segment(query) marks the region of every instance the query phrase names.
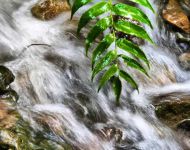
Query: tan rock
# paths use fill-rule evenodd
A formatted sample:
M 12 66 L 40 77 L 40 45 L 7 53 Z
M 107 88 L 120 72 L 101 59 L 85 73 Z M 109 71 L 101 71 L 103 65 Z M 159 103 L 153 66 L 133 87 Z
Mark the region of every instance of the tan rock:
M 166 7 L 163 11 L 162 14 L 164 19 L 170 23 L 181 29 L 187 33 L 190 33 L 190 22 L 186 14 L 184 13 L 177 0 L 169 0 L 169 2 Z
M 179 58 L 179 62 L 184 69 L 189 70 L 190 70 L 190 53 L 184 53 L 180 55 Z
M 42 0 L 34 6 L 31 10 L 32 14 L 36 17 L 42 20 L 48 20 L 52 19 L 56 17 L 60 14 L 65 11 L 70 11 L 70 6 L 67 1 L 68 0 Z
M 16 123 L 18 119 L 18 113 L 16 113 L 16 112 L 9 104 L 4 101 L 0 101 L 0 129 L 3 128 L 3 129 L 7 129 L 13 127 Z

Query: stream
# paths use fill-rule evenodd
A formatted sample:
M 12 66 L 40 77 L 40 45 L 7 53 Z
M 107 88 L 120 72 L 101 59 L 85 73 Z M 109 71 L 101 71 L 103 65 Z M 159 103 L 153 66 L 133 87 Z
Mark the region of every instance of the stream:
M 73 149 L 80 150 L 181 150 L 186 149 L 184 143 L 180 140 L 180 136 L 158 120 L 155 114 L 152 97 L 169 93 L 177 92 L 190 93 L 190 75 L 188 71 L 183 71 L 178 64 L 176 56 L 172 51 L 171 44 L 175 45 L 174 41 L 165 35 L 164 28 L 160 30 L 157 19 L 158 13 L 154 14 L 150 11 L 143 8 L 153 24 L 154 29 L 146 28 L 157 46 L 147 44 L 141 46 L 151 63 L 151 68 L 149 72 L 151 78 L 149 79 L 141 74 L 132 70 L 128 70 L 132 73 L 139 84 L 139 93 L 133 90 L 125 84 L 123 88 L 121 99 L 121 107 L 115 107 L 115 98 L 109 83 L 101 92 L 97 93 L 97 87 L 98 79 L 92 83 L 90 79 L 91 71 L 90 59 L 84 55 L 84 38 L 78 38 L 75 34 L 77 26 L 77 15 L 74 20 L 70 21 L 70 12 L 65 12 L 56 18 L 50 21 L 41 21 L 33 17 L 30 11 L 32 7 L 38 0 L 0 0 L 0 63 L 10 69 L 16 77 L 11 86 L 19 95 L 19 99 L 16 106 L 23 119 L 28 122 L 34 131 L 43 135 L 43 137 L 61 145 L 65 143 L 73 145 Z M 151 2 L 155 10 L 159 10 L 158 6 L 159 2 L 156 0 Z

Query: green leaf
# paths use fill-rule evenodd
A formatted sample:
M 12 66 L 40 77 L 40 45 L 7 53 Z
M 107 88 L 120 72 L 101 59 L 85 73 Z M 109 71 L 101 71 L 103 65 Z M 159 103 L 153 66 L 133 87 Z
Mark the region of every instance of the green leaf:
M 128 0 L 136 3 L 137 3 L 148 8 L 153 12 L 155 12 L 148 0 Z
M 105 30 L 110 26 L 112 25 L 112 18 L 110 17 L 106 17 L 98 21 L 94 27 L 93 27 L 87 36 L 85 43 L 86 43 L 86 56 L 88 53 L 89 48 L 92 43 L 99 35 L 101 33 Z
M 125 39 L 119 39 L 116 41 L 116 45 L 120 48 L 133 55 L 138 58 L 143 60 L 147 65 L 149 68 L 149 62 L 146 56 L 142 50 L 136 45 L 129 41 Z
M 93 68 L 95 63 L 99 58 L 102 53 L 114 42 L 114 38 L 113 34 L 109 34 L 107 35 L 106 35 L 96 48 L 93 52 L 92 57 L 92 68 Z
M 110 4 L 106 2 L 100 2 L 98 3 L 85 12 L 81 17 L 78 25 L 77 33 L 79 33 L 82 28 L 91 20 L 104 13 L 110 10 Z
M 148 76 L 147 71 L 135 60 L 127 56 L 123 55 L 121 55 L 121 56 L 126 64 L 130 67 L 136 69 L 140 71 Z
M 118 78 L 120 77 L 114 77 L 112 84 L 113 88 L 116 98 L 116 103 L 118 106 L 120 102 L 120 98 L 122 89 L 122 84 L 120 79 Z
M 146 40 L 152 43 L 153 43 L 153 42 L 145 30 L 141 27 L 130 22 L 126 21 L 124 21 L 120 20 L 116 22 L 114 28 L 115 26 L 115 29 L 124 33 L 127 34 L 136 36 Z
M 110 51 L 98 62 L 93 70 L 92 75 L 92 80 L 93 80 L 96 74 L 97 74 L 107 66 L 113 61 L 117 58 L 117 52 L 115 50 L 111 50 L 113 51 Z
M 118 70 L 118 67 L 115 63 L 115 65 L 111 66 L 106 72 L 101 79 L 100 82 L 98 90 L 99 93 L 100 90 L 110 78 L 114 76 Z
M 133 19 L 139 22 L 144 23 L 148 25 L 152 28 L 151 22 L 150 21 L 148 17 L 146 17 L 148 16 L 143 13 L 145 12 L 143 12 L 139 9 L 135 7 L 130 6 L 125 4 L 120 3 L 115 5 L 114 4 L 113 11 L 116 15 L 117 15 L 132 19 Z
M 138 90 L 138 86 L 136 82 L 134 80 L 129 74 L 122 70 L 121 69 L 119 74 L 120 76 L 121 77 L 129 83 L 133 88 Z
M 92 1 L 93 0 L 75 0 L 75 1 L 72 7 L 71 16 L 71 20 L 73 16 L 78 9 L 83 6 Z

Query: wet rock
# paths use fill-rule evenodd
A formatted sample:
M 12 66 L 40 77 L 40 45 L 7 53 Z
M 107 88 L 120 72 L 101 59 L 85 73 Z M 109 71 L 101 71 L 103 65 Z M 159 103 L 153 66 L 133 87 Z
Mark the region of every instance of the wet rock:
M 0 92 L 2 90 L 6 90 L 9 84 L 13 82 L 15 77 L 14 76 L 11 71 L 7 68 L 3 66 L 0 66 Z
M 69 11 L 70 9 L 70 5 L 69 5 L 67 0 L 42 0 L 34 6 L 31 10 L 31 11 L 33 15 L 34 16 L 39 19 L 44 20 L 48 20 L 52 19 L 56 17 L 60 14 L 65 11 Z
M 185 119 L 183 120 L 177 124 L 177 128 L 181 130 L 183 130 L 189 132 L 190 132 L 190 119 Z
M 190 38 L 189 34 L 185 34 L 177 32 L 176 35 L 176 41 L 181 49 L 184 51 L 182 52 L 188 52 L 190 49 Z
M 17 93 L 13 90 L 11 89 L 7 89 L 9 90 L 0 91 L 0 98 L 1 100 L 5 100 L 11 102 L 15 104 L 17 101 L 19 97 Z
M 183 120 L 186 119 L 188 119 L 190 115 L 190 95 L 188 95 L 181 93 L 172 93 L 170 94 L 159 96 L 155 98 L 157 101 L 155 105 L 155 111 L 158 118 L 170 127 L 175 128 L 176 128 L 176 124 L 177 124 Z M 159 101 L 161 102 L 158 102 Z
M 31 127 L 28 122 L 25 121 L 19 116 L 17 121 L 16 121 L 14 125 L 7 129 L 6 128 L 2 128 L 0 131 L 0 147 L 7 148 L 13 150 L 17 149 L 18 150 L 32 150 L 36 149 L 51 150 L 55 149 L 58 150 L 63 150 L 67 149 L 68 150 L 72 150 L 72 148 L 69 144 L 63 143 L 61 145 L 55 141 L 50 138 L 44 137 L 44 135 L 42 132 L 38 131 L 39 132 L 34 131 Z
M 164 19 L 173 25 L 183 30 L 184 32 L 189 33 L 190 33 L 190 22 L 186 14 L 184 13 L 177 0 L 169 0 L 169 1 L 165 9 L 163 10 L 162 15 Z
M 184 68 L 186 70 L 190 70 L 190 53 L 184 53 L 180 55 L 179 58 L 179 62 L 183 69 Z

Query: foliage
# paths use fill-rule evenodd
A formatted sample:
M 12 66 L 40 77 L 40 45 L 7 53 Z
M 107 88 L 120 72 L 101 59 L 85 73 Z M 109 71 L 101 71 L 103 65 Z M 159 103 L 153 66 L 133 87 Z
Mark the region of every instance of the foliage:
M 138 90 L 138 86 L 134 79 L 125 71 L 122 68 L 120 64 L 126 64 L 126 66 L 133 68 L 140 71 L 146 75 L 148 75 L 145 68 L 140 64 L 139 60 L 143 61 L 149 68 L 149 62 L 146 56 L 142 50 L 136 45 L 132 42 L 124 38 L 120 38 L 116 36 L 118 32 L 138 37 L 147 41 L 153 43 L 153 42 L 147 33 L 144 28 L 129 21 L 130 20 L 134 20 L 140 23 L 148 25 L 151 29 L 152 27 L 151 23 L 147 16 L 143 11 L 138 8 L 122 3 L 113 4 L 111 0 L 107 1 L 102 1 L 97 3 L 86 11 L 82 15 L 79 22 L 78 27 L 77 33 L 79 34 L 82 28 L 86 26 L 90 21 L 98 17 L 100 18 L 92 28 L 88 34 L 85 43 L 86 51 L 86 55 L 88 55 L 88 52 L 96 38 L 107 29 L 109 32 L 92 52 L 92 81 L 96 75 L 102 71 L 106 71 L 100 80 L 98 91 L 110 80 L 112 81 L 113 89 L 116 96 L 116 101 L 119 105 L 120 94 L 121 96 L 122 86 L 121 79 L 123 79 L 129 83 L 132 87 Z M 75 1 L 72 7 L 72 11 L 71 18 L 79 8 L 91 2 L 91 0 L 75 0 Z M 148 8 L 154 12 L 152 7 L 148 0 L 128 0 L 144 6 Z M 114 18 L 117 16 L 127 18 L 126 20 L 121 19 L 115 20 Z M 108 50 L 113 43 L 115 46 L 114 50 Z M 119 53 L 118 48 L 125 52 Z M 130 54 L 130 56 L 126 55 L 126 52 Z M 100 16 L 104 14 L 104 17 L 100 17 Z

